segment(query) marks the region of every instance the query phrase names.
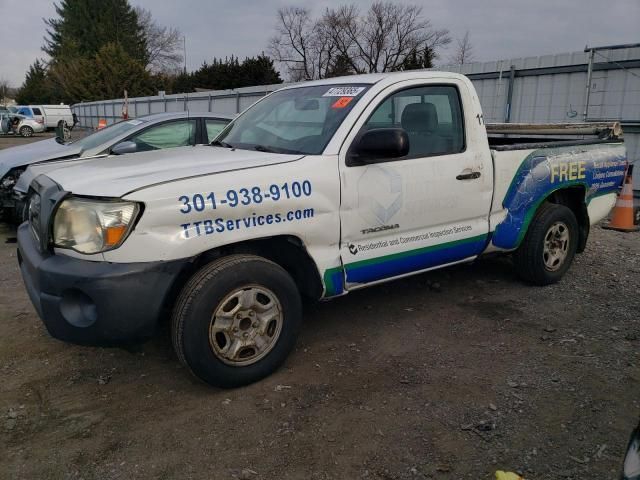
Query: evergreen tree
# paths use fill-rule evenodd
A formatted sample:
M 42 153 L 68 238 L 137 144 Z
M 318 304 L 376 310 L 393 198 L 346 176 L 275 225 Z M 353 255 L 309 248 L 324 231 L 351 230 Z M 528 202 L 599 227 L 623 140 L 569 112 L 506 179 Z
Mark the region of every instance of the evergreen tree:
M 242 82 L 242 86 L 265 85 L 282 83 L 282 80 L 279 74 L 276 70 L 272 59 L 264 54 L 261 54 L 256 57 L 246 58 L 241 65 Z
M 329 78 L 342 76 L 353 75 L 355 72 L 353 68 L 352 63 L 348 56 L 345 54 L 339 54 L 331 63 L 324 78 Z
M 133 59 L 146 66 L 148 59 L 144 31 L 138 20 L 138 16 L 127 0 L 63 0 L 54 6 L 59 17 L 45 20 L 48 29 L 43 50 L 51 57 L 54 62 L 71 58 L 93 58 L 103 46 L 109 43 L 117 44 Z
M 194 86 L 193 74 L 184 72 L 174 77 L 171 86 L 168 90 L 171 93 L 189 93 L 194 92 Z
M 241 64 L 237 57 L 233 56 L 222 59 L 214 58 L 210 64 L 206 62 L 197 70 L 190 75 L 183 74 L 177 77 L 173 89 L 176 93 L 185 91 L 178 89 L 182 86 L 188 87 L 190 92 L 196 88 L 201 89 L 214 90 L 233 89 L 248 86 L 273 84 L 283 82 L 274 67 L 273 62 L 270 58 L 264 55 L 260 55 L 256 57 L 248 57 Z
M 29 68 L 23 84 L 19 90 L 16 98 L 17 104 L 47 104 L 53 102 L 52 95 L 52 87 L 47 76 L 47 71 L 44 63 L 37 59 Z
M 425 50 L 419 53 L 414 49 L 406 56 L 404 60 L 397 69 L 402 71 L 411 70 L 431 68 L 433 67 L 433 61 L 435 58 L 435 51 L 428 47 Z
M 125 88 L 130 96 L 142 96 L 154 94 L 158 85 L 154 79 L 141 64 L 130 56 L 121 45 L 114 43 L 107 43 L 91 58 L 78 58 L 59 61 L 50 67 L 50 74 L 53 84 L 64 91 L 64 100 L 68 102 L 103 100 L 105 99 L 122 98 Z

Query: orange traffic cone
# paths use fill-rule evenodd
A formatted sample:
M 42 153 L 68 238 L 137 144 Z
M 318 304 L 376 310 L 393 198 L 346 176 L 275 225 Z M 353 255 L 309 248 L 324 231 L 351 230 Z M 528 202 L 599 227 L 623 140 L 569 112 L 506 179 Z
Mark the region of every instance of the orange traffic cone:
M 610 222 L 602 228 L 626 232 L 632 232 L 640 230 L 640 226 L 634 225 L 634 208 L 632 176 L 633 165 L 629 165 L 625 177 L 621 193 L 618 198 L 615 206 L 613 210 L 613 214 Z
M 99 119 L 98 124 L 97 130 L 100 130 L 106 127 L 107 126 L 107 122 L 106 119 Z

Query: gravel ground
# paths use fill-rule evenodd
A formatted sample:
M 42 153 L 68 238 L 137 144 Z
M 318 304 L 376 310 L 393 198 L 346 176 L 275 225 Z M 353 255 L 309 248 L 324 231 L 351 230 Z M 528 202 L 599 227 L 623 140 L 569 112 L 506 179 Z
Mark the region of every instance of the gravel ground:
M 89 348 L 64 344 L 49 337 L 29 302 L 19 275 L 12 229 L 0 227 L 0 478 L 111 479 L 153 478 L 170 479 L 490 479 L 497 468 L 521 472 L 527 479 L 617 479 L 628 437 L 640 414 L 639 329 L 640 234 L 626 234 L 594 228 L 586 253 L 579 256 L 562 283 L 541 289 L 524 285 L 514 275 L 508 258 L 496 257 L 363 290 L 330 302 L 307 306 L 304 327 L 297 348 L 280 371 L 261 382 L 236 390 L 216 390 L 197 381 L 176 361 L 165 324 L 154 339 L 135 350 Z

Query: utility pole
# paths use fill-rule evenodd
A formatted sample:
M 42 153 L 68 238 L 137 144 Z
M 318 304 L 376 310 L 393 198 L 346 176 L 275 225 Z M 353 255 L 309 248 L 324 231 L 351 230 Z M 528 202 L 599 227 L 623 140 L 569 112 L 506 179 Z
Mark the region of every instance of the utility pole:
M 583 115 L 583 121 L 586 122 L 588 117 L 589 101 L 590 103 L 591 86 L 593 71 L 593 66 L 595 53 L 595 49 L 591 49 L 585 48 L 585 53 L 588 49 L 589 53 L 589 58 L 587 72 L 587 76 L 585 98 L 585 105 Z
M 186 40 L 186 36 L 183 36 L 183 41 L 184 59 L 184 74 L 188 73 L 187 72 L 187 59 Z

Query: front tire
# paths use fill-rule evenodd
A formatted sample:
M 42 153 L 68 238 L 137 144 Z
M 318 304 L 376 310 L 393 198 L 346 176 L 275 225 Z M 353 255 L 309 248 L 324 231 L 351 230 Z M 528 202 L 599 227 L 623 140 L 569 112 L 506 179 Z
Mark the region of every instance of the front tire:
M 297 287 L 290 275 L 278 265 L 264 258 L 252 255 L 231 255 L 214 261 L 200 269 L 185 286 L 179 296 L 172 317 L 172 337 L 175 350 L 181 362 L 187 366 L 195 376 L 215 387 L 231 388 L 253 383 L 271 374 L 282 364 L 295 345 L 302 321 L 301 299 Z
M 575 215 L 569 208 L 563 205 L 544 203 L 538 210 L 521 245 L 513 254 L 513 259 L 517 272 L 522 279 L 533 284 L 543 286 L 558 282 L 564 275 L 569 268 L 575 256 L 578 242 L 579 228 Z
M 24 126 L 19 129 L 19 131 L 20 135 L 27 138 L 33 136 L 34 132 L 34 131 L 31 127 L 27 126 Z

